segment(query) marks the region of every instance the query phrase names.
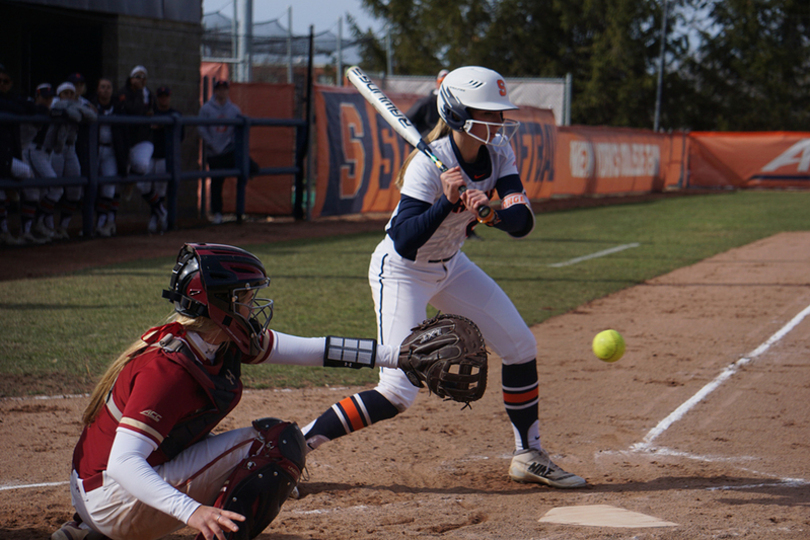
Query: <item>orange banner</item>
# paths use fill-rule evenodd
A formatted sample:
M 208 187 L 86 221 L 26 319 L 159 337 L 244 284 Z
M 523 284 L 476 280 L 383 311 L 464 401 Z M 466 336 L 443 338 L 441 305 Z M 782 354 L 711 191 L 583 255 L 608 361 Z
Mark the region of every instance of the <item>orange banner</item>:
M 689 135 L 689 187 L 771 187 L 775 188 L 794 187 L 807 187 L 810 180 L 810 133 L 799 132 L 728 133 L 710 132 L 694 132 Z
M 573 126 L 557 128 L 558 150 L 556 157 L 554 195 L 577 195 L 610 194 L 660 191 L 668 186 L 677 185 L 680 178 L 680 169 L 683 140 L 675 141 L 671 135 L 633 129 Z
M 368 212 L 391 212 L 399 200 L 399 193 L 393 185 L 397 172 L 411 150 L 410 146 L 380 117 L 369 103 L 352 87 L 325 87 L 318 87 L 315 96 L 315 107 L 317 138 L 317 169 L 316 198 L 312 213 L 313 217 L 341 215 Z M 402 110 L 407 110 L 420 96 L 405 94 L 388 94 L 389 98 Z
M 521 122 L 520 130 L 512 141 L 521 178 L 531 200 L 540 200 L 558 196 L 604 195 L 653 192 L 689 187 L 806 187 L 810 178 L 810 133 L 656 133 L 650 130 L 581 126 L 557 127 L 551 111 L 522 107 L 508 116 Z M 391 212 L 399 200 L 399 193 L 392 184 L 401 164 L 411 150 L 353 88 L 320 87 L 316 95 L 318 159 L 317 203 L 313 215 L 336 215 L 367 212 Z M 391 94 L 390 99 L 405 111 L 419 96 Z

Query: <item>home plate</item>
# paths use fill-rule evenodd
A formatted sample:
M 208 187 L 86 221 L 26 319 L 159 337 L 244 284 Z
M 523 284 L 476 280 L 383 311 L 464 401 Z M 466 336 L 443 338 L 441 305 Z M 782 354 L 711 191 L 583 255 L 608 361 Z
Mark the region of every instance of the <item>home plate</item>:
M 668 527 L 677 526 L 676 523 L 664 521 L 654 517 L 608 505 L 589 505 L 585 506 L 562 507 L 555 508 L 546 513 L 538 522 L 590 526 L 632 528 L 659 527 Z

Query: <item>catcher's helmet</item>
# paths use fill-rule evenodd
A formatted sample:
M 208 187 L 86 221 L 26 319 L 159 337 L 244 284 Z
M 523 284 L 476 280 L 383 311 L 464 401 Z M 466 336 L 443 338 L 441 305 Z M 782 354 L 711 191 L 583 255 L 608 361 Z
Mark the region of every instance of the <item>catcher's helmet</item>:
M 505 145 L 520 123 L 511 120 L 496 124 L 473 120 L 469 109 L 489 111 L 502 111 L 519 109 L 508 98 L 505 81 L 501 75 L 494 71 L 486 68 L 474 66 L 466 66 L 454 70 L 447 75 L 441 83 L 437 100 L 437 104 L 439 115 L 450 128 L 456 131 L 463 131 L 468 133 L 475 123 L 484 124 L 490 124 L 502 130 L 506 127 L 510 128 L 511 134 L 504 133 Z M 484 140 L 486 144 L 492 141 Z
M 180 250 L 173 270 L 169 289 L 163 291 L 162 296 L 174 303 L 177 312 L 188 317 L 208 317 L 224 330 L 244 353 L 255 355 L 260 351 L 261 336 L 273 316 L 273 300 L 255 297 L 257 291 L 267 287 L 270 281 L 260 260 L 250 253 L 237 247 L 217 244 L 185 244 Z

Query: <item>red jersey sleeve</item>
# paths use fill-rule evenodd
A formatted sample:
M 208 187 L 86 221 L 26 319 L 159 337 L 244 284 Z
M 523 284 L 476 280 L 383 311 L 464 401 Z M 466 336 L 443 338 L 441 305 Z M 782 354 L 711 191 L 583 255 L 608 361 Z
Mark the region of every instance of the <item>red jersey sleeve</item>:
M 271 354 L 275 338 L 273 333 L 270 329 L 265 329 L 261 341 L 261 347 L 259 352 L 256 356 L 243 355 L 241 362 L 247 364 L 259 364 L 265 362 Z

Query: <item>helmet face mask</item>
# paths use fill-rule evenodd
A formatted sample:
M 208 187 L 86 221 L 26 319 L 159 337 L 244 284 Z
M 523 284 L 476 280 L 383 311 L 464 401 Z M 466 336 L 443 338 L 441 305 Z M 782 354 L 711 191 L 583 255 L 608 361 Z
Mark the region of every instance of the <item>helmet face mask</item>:
M 219 326 L 244 353 L 254 355 L 259 353 L 263 334 L 268 326 L 273 314 L 273 300 L 257 297 L 258 291 L 267 287 L 270 281 L 260 260 L 245 250 L 231 246 L 215 244 L 186 244 L 180 251 L 173 271 L 169 290 L 163 290 L 163 297 L 173 302 L 177 312 L 192 318 L 203 316 L 209 318 Z
M 517 132 L 520 125 L 519 121 L 508 119 L 504 119 L 500 122 L 492 122 L 477 120 L 471 118 L 464 123 L 462 130 L 475 139 L 483 143 L 496 147 L 507 146 L 512 138 Z M 480 137 L 472 131 L 478 125 L 486 127 L 486 137 Z
M 499 122 L 489 122 L 472 119 L 473 111 L 502 111 L 519 109 L 508 99 L 505 81 L 497 72 L 482 67 L 468 66 L 453 70 L 445 77 L 440 86 L 437 104 L 440 116 L 451 129 L 467 133 L 480 142 L 497 146 L 506 146 L 519 127 L 519 122 L 512 120 L 503 120 Z M 484 125 L 487 129 L 486 138 L 470 132 L 476 125 Z
M 233 289 L 232 303 L 233 307 L 233 311 L 235 315 L 242 318 L 245 322 L 253 327 L 256 332 L 261 333 L 268 328 L 270 322 L 273 316 L 273 309 L 274 303 L 272 299 L 256 297 L 259 291 L 269 285 L 270 278 L 267 278 L 267 285 L 259 287 L 248 287 Z

